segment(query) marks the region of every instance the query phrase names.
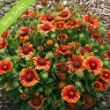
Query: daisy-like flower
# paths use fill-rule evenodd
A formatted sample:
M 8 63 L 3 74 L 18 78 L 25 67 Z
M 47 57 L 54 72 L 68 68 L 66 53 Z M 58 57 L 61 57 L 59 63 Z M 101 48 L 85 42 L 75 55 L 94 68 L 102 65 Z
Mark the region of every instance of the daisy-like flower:
M 76 19 L 74 19 L 72 20 L 67 22 L 66 25 L 67 30 L 68 28 L 72 28 L 75 27 L 75 26 L 77 23 Z
M 20 73 L 19 76 L 19 80 L 22 85 L 22 86 L 27 87 L 31 87 L 35 85 L 37 82 L 38 84 L 39 78 L 36 72 L 33 68 L 30 67 L 30 68 L 23 69 Z
M 91 95 L 86 93 L 84 96 L 83 100 L 83 104 L 88 108 L 89 108 L 93 107 L 94 103 L 94 99 Z
M 59 40 L 64 41 L 68 38 L 67 34 L 62 34 L 64 33 L 60 34 L 57 36 L 58 41 Z
M 97 80 L 91 85 L 98 91 L 102 91 L 103 89 L 103 83 Z
M 58 55 L 70 55 L 72 52 L 68 47 L 67 45 L 61 45 L 57 47 L 56 52 L 55 54 Z
M 93 72 L 96 76 L 97 75 L 101 72 L 103 66 L 103 62 L 99 59 L 93 56 L 90 57 L 85 60 L 85 66 L 89 72 Z
M 51 31 L 54 31 L 55 30 L 54 26 L 50 23 L 48 22 L 43 23 L 45 24 L 40 24 L 38 25 L 38 29 L 40 33 L 47 33 Z
M 11 61 L 7 60 L 3 60 L 1 61 L 0 62 L 0 74 L 5 74 L 11 71 L 13 66 L 13 63 Z
M 47 57 L 43 58 L 38 56 L 36 57 L 34 57 L 33 60 L 34 64 L 38 70 L 42 70 L 43 69 L 47 71 L 49 71 L 50 67 L 51 67 L 51 63 L 49 59 Z
M 64 88 L 62 91 L 61 95 L 63 100 L 64 100 L 69 103 L 76 103 L 80 98 L 80 94 L 78 90 L 72 85 L 68 85 L 65 87 Z
M 102 71 L 101 76 L 100 76 L 102 80 L 106 82 L 110 82 L 110 70 L 106 69 L 105 69 L 103 70 Z
M 44 96 L 38 93 L 36 93 L 33 99 L 28 102 L 29 106 L 33 109 L 35 110 L 39 110 L 43 107 L 45 100 L 45 98 L 43 97 Z
M 61 62 L 57 63 L 57 68 L 58 66 L 59 71 L 66 73 L 68 71 L 68 67 L 67 67 L 66 63 L 64 63 L 60 61 Z
M 0 40 L 0 49 L 6 49 L 8 45 L 9 44 L 1 39 Z
M 100 33 L 98 32 L 92 32 L 91 35 L 91 37 L 97 40 L 100 36 Z
M 5 38 L 10 38 L 11 30 L 9 30 L 9 29 L 5 31 L 0 37 Z
M 56 22 L 55 23 L 55 29 L 57 30 L 61 30 L 65 29 L 65 25 L 66 26 L 64 21 L 58 21 Z
M 33 45 L 29 43 L 25 43 L 22 48 L 22 46 L 19 46 L 18 50 L 19 49 L 20 56 L 23 58 L 30 58 L 35 54 L 35 50 L 33 49 Z
M 106 58 L 110 59 L 110 49 L 106 51 L 103 56 Z
M 23 26 L 21 27 L 20 28 L 20 34 L 21 36 L 25 36 L 29 34 L 31 32 L 31 28 L 28 26 Z
M 71 16 L 71 11 L 68 9 L 65 9 L 61 10 L 58 14 L 58 15 L 56 19 L 61 20 L 66 20 L 70 18 Z
M 110 32 L 109 30 L 106 36 L 105 36 L 107 39 L 110 38 Z
M 75 55 L 70 58 L 68 60 L 66 64 L 67 64 L 69 71 L 69 72 L 73 72 L 76 71 L 80 72 L 84 70 L 84 60 L 81 56 L 77 55 Z
M 50 13 L 49 13 L 45 15 L 42 15 L 40 18 L 40 19 L 43 23 L 48 22 L 53 23 L 55 19 L 55 17 L 50 15 Z

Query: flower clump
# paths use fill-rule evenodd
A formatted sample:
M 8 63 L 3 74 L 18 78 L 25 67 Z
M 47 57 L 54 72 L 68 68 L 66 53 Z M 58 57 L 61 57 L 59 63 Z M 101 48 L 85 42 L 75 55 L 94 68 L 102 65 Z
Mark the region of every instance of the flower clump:
M 17 25 L 9 29 L 0 36 L 0 73 L 1 79 L 0 81 L 4 89 L 9 91 L 9 94 L 14 101 L 25 103 L 31 108 L 35 110 L 47 110 L 51 107 L 53 110 L 57 110 L 61 108 L 64 110 L 80 110 L 83 105 L 86 109 L 95 107 L 99 106 L 96 104 L 99 103 L 105 90 L 109 89 L 110 77 L 110 48 L 106 45 L 105 38 L 110 40 L 110 31 L 106 34 L 103 26 L 98 17 L 91 15 L 85 15 L 78 12 L 67 7 L 59 7 L 58 3 L 56 3 L 56 7 L 53 7 L 49 9 L 46 6 L 48 0 L 41 0 L 40 3 L 44 5 L 44 8 L 36 10 L 34 9 L 27 10 L 21 17 L 16 24 Z

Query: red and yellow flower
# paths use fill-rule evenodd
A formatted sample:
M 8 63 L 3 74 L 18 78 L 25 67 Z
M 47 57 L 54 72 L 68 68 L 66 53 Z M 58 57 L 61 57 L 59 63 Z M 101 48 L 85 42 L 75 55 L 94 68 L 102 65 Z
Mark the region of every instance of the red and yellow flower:
M 77 55 L 75 55 L 70 58 L 68 60 L 66 64 L 67 64 L 69 72 L 79 71 L 78 72 L 85 70 L 84 69 L 84 60 L 81 56 Z
M 44 96 L 38 93 L 36 93 L 33 99 L 28 102 L 29 106 L 33 109 L 35 110 L 39 110 L 43 107 L 45 100 L 45 98 L 43 97 Z
M 99 59 L 93 56 L 90 57 L 85 60 L 85 65 L 86 69 L 90 72 L 92 72 L 96 75 L 98 75 L 101 71 L 103 66 L 103 62 Z
M 78 90 L 72 85 L 68 85 L 65 87 L 64 88 L 62 91 L 61 95 L 63 100 L 64 100 L 69 103 L 76 103 L 80 98 L 80 94 Z
M 66 26 L 64 21 L 59 21 L 55 22 L 55 29 L 57 30 L 61 30 L 65 29 Z
M 13 66 L 13 63 L 11 61 L 7 60 L 3 60 L 1 61 L 0 62 L 0 74 L 5 74 L 11 71 Z
M 110 82 L 110 70 L 106 69 L 104 69 L 104 71 L 103 69 L 100 77 L 103 81 L 108 82 Z
M 50 23 L 48 22 L 44 22 L 46 23 L 40 24 L 37 26 L 40 33 L 47 33 L 51 31 L 54 31 L 55 30 L 54 26 Z
M 50 67 L 51 67 L 51 63 L 49 59 L 46 57 L 43 58 L 38 56 L 36 57 L 34 57 L 33 60 L 34 64 L 38 70 L 42 70 L 43 69 L 47 71 L 49 71 Z
M 2 33 L 0 37 L 3 38 L 10 38 L 11 30 L 7 29 L 9 30 L 6 30 L 6 31 Z
M 94 99 L 91 95 L 86 93 L 84 96 L 83 100 L 83 104 L 88 108 L 89 108 L 93 107 L 94 103 Z
M 36 72 L 33 68 L 29 67 L 31 68 L 22 69 L 22 70 L 19 75 L 19 80 L 22 86 L 27 87 L 31 87 L 35 85 L 35 84 L 39 82 L 39 78 Z
M 106 51 L 103 56 L 106 58 L 108 58 L 110 61 L 110 49 Z
M 59 20 L 66 20 L 70 18 L 71 16 L 71 11 L 68 9 L 65 9 L 61 10 L 58 14 L 58 15 L 56 19 Z
M 64 33 L 60 34 L 57 36 L 58 41 L 59 40 L 64 41 L 68 38 L 67 34 L 62 34 Z
M 76 19 L 74 19 L 72 20 L 67 22 L 66 25 L 66 29 L 70 28 L 74 28 L 75 27 L 77 23 Z
M 59 55 L 68 55 L 72 54 L 72 51 L 67 47 L 69 46 L 65 45 L 62 44 L 56 48 L 56 53 L 54 54 Z
M 9 44 L 1 39 L 0 40 L 0 49 L 6 49 L 8 45 Z
M 23 58 L 30 58 L 35 54 L 35 50 L 33 49 L 33 45 L 29 43 L 25 43 L 22 48 L 22 46 L 19 46 L 18 50 L 19 49 L 20 56 Z
M 48 22 L 53 23 L 55 21 L 55 17 L 53 15 L 52 17 L 50 13 L 45 14 L 47 15 L 42 15 L 40 18 L 40 19 L 43 23 Z
M 105 36 L 107 39 L 110 38 L 110 32 L 109 30 L 106 36 Z
M 94 90 L 101 91 L 103 90 L 103 83 L 101 81 L 97 80 L 91 85 L 96 89 Z

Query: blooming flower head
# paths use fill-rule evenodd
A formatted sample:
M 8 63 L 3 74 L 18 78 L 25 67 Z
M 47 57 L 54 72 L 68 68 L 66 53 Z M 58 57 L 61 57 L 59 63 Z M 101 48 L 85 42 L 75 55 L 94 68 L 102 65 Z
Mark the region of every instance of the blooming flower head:
M 101 76 L 100 76 L 102 80 L 106 82 L 110 82 L 110 70 L 106 69 L 105 69 L 103 70 L 102 71 Z
M 3 60 L 1 61 L 0 62 L 0 74 L 5 74 L 11 71 L 13 66 L 13 63 L 11 61 L 7 60 Z
M 66 73 L 68 71 L 68 67 L 67 67 L 66 63 L 64 63 L 60 61 L 61 62 L 57 63 L 57 68 L 58 66 L 59 71 Z
M 93 56 L 90 57 L 85 60 L 85 65 L 88 71 L 91 72 L 92 72 L 96 75 L 100 73 L 102 69 L 103 65 L 103 62 L 99 59 Z
M 22 85 L 22 86 L 27 87 L 31 87 L 35 85 L 37 82 L 38 84 L 39 78 L 36 72 L 33 68 L 25 68 L 27 69 L 23 69 L 20 73 L 19 76 L 19 80 Z
M 109 38 L 110 38 L 110 32 L 109 30 L 106 36 L 104 37 Z
M 4 49 L 7 48 L 8 45 L 9 44 L 1 39 L 0 40 L 0 49 Z
M 103 89 L 103 83 L 100 81 L 96 80 L 93 84 L 94 89 L 98 91 L 102 91 Z
M 66 64 L 67 64 L 69 71 L 70 72 L 79 71 L 79 72 L 84 70 L 84 64 L 83 66 L 84 62 L 84 61 L 82 57 L 78 55 L 75 55 L 70 58 L 68 60 Z
M 86 93 L 84 96 L 83 100 L 83 104 L 88 108 L 89 108 L 93 107 L 94 103 L 94 99 L 91 95 Z
M 51 64 L 50 60 L 46 57 L 43 58 L 38 56 L 36 57 L 34 57 L 33 60 L 34 64 L 38 70 L 42 70 L 43 69 L 47 71 L 49 71 Z
M 67 45 L 61 45 L 57 47 L 56 51 L 56 55 L 70 55 L 72 52 L 68 47 Z
M 72 85 L 68 85 L 65 87 L 64 88 L 62 91 L 61 95 L 63 100 L 64 100 L 69 103 L 76 103 L 80 98 L 80 94 L 78 90 Z
M 65 25 L 66 26 L 64 21 L 58 21 L 56 22 L 55 23 L 55 29 L 57 30 L 61 30 L 65 29 Z
M 63 33 L 57 36 L 58 41 L 59 40 L 64 41 L 68 38 L 67 34 L 63 34 Z
M 5 33 L 4 31 L 0 37 L 3 38 L 10 38 L 11 30 L 7 29 L 9 30 L 6 30 Z
M 43 107 L 45 100 L 45 98 L 43 97 L 44 96 L 38 93 L 37 92 L 33 99 L 28 102 L 29 106 L 35 110 L 39 110 Z
M 98 32 L 92 32 L 91 35 L 91 37 L 97 40 L 100 36 L 100 33 Z
M 48 14 L 44 15 L 41 16 L 40 19 L 43 23 L 48 22 L 53 23 L 55 19 L 54 15 L 53 17 L 49 12 Z
M 68 9 L 65 9 L 61 10 L 58 14 L 58 15 L 57 19 L 62 20 L 66 20 L 70 18 L 71 16 L 71 11 Z
M 22 48 L 22 46 L 19 46 L 19 52 L 21 57 L 24 58 L 30 58 L 35 54 L 35 50 L 33 49 L 33 45 L 29 43 L 25 43 Z
M 74 19 L 72 20 L 67 22 L 66 25 L 67 30 L 68 28 L 72 28 L 76 26 L 77 22 L 76 19 Z
M 28 26 L 23 26 L 21 27 L 20 28 L 20 34 L 21 36 L 25 36 L 29 34 L 31 30 L 32 29 Z
M 104 53 L 104 57 L 110 59 L 110 49 L 108 50 Z
M 40 33 L 47 33 L 51 31 L 54 31 L 55 30 L 54 26 L 50 23 L 48 22 L 44 22 L 46 23 L 40 24 L 38 25 L 38 29 Z
M 57 77 L 61 80 L 66 80 L 66 74 L 62 72 L 58 71 L 56 73 Z

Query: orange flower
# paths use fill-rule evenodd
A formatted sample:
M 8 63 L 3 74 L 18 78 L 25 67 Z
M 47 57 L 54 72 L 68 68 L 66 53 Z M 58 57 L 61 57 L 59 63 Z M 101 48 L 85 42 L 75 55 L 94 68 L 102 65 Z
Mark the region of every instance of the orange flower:
M 93 56 L 90 57 L 85 60 L 85 65 L 88 71 L 91 72 L 92 72 L 96 75 L 98 75 L 101 71 L 103 66 L 103 62 L 99 59 Z
M 8 45 L 9 44 L 1 39 L 0 40 L 0 49 L 6 49 Z
M 64 21 L 57 21 L 55 24 L 56 31 L 57 30 L 63 30 L 65 27 L 66 26 Z
M 20 29 L 20 34 L 21 36 L 25 36 L 29 34 L 31 32 L 31 28 L 28 26 L 21 26 Z
M 36 57 L 35 58 L 34 56 L 33 61 L 37 69 L 40 70 L 45 69 L 43 70 L 49 71 L 51 64 L 50 60 L 46 57 L 44 58 L 42 58 L 38 56 Z
M 58 41 L 59 40 L 64 41 L 68 38 L 67 34 L 63 34 L 63 33 L 57 36 Z
M 89 108 L 93 107 L 94 103 L 94 99 L 91 95 L 86 93 L 84 96 L 83 100 L 83 104 L 88 108 Z
M 106 51 L 103 56 L 106 58 L 110 59 L 110 49 Z
M 51 31 L 54 31 L 55 30 L 54 26 L 50 23 L 48 22 L 43 23 L 45 24 L 40 24 L 38 25 L 38 29 L 40 33 L 47 33 Z
M 66 63 L 64 63 L 60 61 L 61 62 L 57 63 L 57 68 L 58 66 L 59 71 L 66 73 L 68 71 L 68 67 L 67 67 Z
M 11 30 L 7 29 L 9 30 L 6 30 L 5 33 L 4 31 L 0 37 L 5 38 L 10 38 Z
M 67 45 L 61 45 L 57 47 L 56 51 L 56 55 L 70 55 L 72 52 L 68 47 Z
M 101 76 L 100 76 L 102 80 L 104 80 L 106 82 L 110 82 L 110 70 L 106 69 L 102 70 Z
M 0 62 L 0 74 L 5 74 L 11 71 L 13 66 L 13 63 L 11 61 L 7 60 L 3 60 L 1 61 Z
M 91 35 L 91 37 L 97 40 L 100 36 L 100 33 L 98 32 L 92 32 Z
M 38 93 L 37 92 L 35 96 L 32 100 L 31 99 L 28 103 L 31 108 L 35 110 L 40 110 L 43 106 L 45 101 L 45 97 L 44 99 L 43 95 L 41 95 Z
M 62 72 L 58 71 L 57 70 L 56 74 L 58 78 L 64 81 L 65 79 L 66 81 L 66 74 Z
M 74 55 L 74 56 L 71 57 L 73 58 L 69 58 L 66 64 L 67 64 L 69 71 L 70 72 L 78 71 L 79 72 L 84 70 L 84 66 L 83 63 L 84 61 L 82 57 L 78 55 Z
M 39 78 L 36 72 L 33 68 L 25 68 L 27 69 L 23 69 L 19 75 L 19 80 L 22 85 L 22 86 L 27 87 L 31 87 L 35 85 L 37 82 L 38 84 Z
M 42 15 L 40 18 L 40 19 L 43 23 L 48 22 L 53 23 L 55 19 L 55 17 L 53 15 L 52 17 L 50 13 L 49 13 L 45 15 Z
M 77 22 L 76 19 L 74 19 L 72 20 L 67 22 L 66 25 L 67 30 L 68 28 L 72 28 L 76 26 Z
M 24 58 L 30 58 L 35 54 L 35 50 L 33 49 L 33 45 L 29 43 L 25 43 L 22 48 L 20 45 L 19 48 L 19 52 L 21 57 Z
M 80 98 L 80 94 L 78 90 L 72 85 L 68 85 L 65 87 L 64 88 L 62 91 L 61 95 L 63 99 L 64 100 L 69 103 L 76 103 Z
M 103 90 L 103 86 L 102 82 L 101 82 L 97 80 L 93 83 L 93 87 L 98 91 L 102 91 Z
M 110 32 L 109 30 L 105 37 L 108 39 L 109 37 L 110 39 Z
M 57 18 L 55 19 L 62 20 L 66 20 L 70 18 L 71 16 L 71 11 L 68 9 L 63 9 L 63 10 L 59 12 Z

